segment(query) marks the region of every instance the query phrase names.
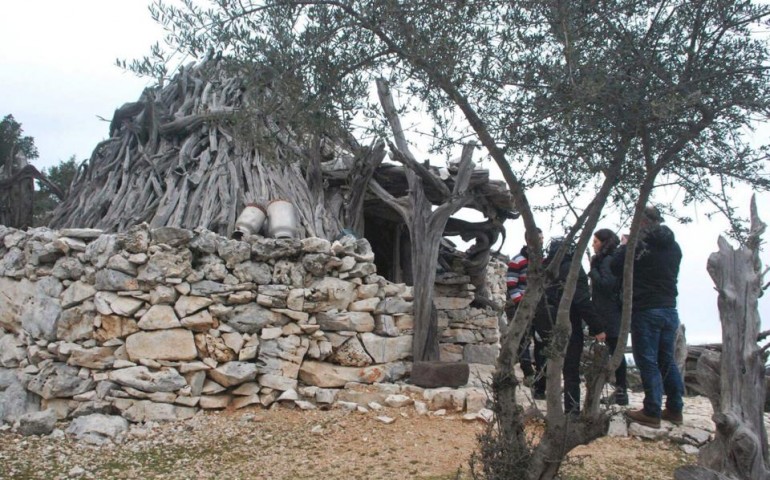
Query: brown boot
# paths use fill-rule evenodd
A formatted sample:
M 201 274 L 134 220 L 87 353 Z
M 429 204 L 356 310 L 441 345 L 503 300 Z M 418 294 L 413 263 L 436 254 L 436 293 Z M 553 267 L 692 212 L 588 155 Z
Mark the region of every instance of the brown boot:
M 668 421 L 676 425 L 682 425 L 683 421 L 683 414 L 680 412 L 676 413 L 666 408 L 662 411 L 661 415 L 661 419 Z
M 639 424 L 653 428 L 660 428 L 660 418 L 653 417 L 646 414 L 643 409 L 638 410 L 629 410 L 625 411 L 626 417 L 633 422 L 639 423 Z

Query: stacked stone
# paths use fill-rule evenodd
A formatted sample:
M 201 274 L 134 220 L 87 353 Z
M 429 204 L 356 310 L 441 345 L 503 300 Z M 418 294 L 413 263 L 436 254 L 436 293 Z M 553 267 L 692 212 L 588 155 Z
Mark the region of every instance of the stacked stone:
M 328 391 L 357 383 L 393 382 L 408 375 L 413 325 L 411 288 L 389 282 L 377 275 L 369 242 L 348 236 L 332 243 L 323 239 L 271 239 L 254 236 L 245 241 L 230 240 L 206 230 L 192 231 L 167 227 L 151 229 L 142 224 L 118 235 L 90 229 L 67 229 L 56 232 L 42 228 L 23 231 L 0 227 L 0 420 L 13 421 L 26 412 L 49 409 L 62 418 L 99 413 L 119 413 L 131 422 L 187 418 L 200 409 L 269 405 L 281 399 L 322 403 L 334 397 Z M 448 291 L 436 302 L 448 311 L 450 329 L 474 331 L 480 341 L 491 341 L 496 335 L 486 332 L 489 319 L 481 313 L 469 313 L 463 320 L 452 310 Z
M 503 324 L 502 309 L 476 308 L 471 305 L 474 299 L 474 286 L 469 283 L 470 277 L 449 272 L 437 276 L 434 301 L 438 310 L 439 329 L 442 333 L 440 339 L 440 357 L 443 362 L 462 362 L 494 365 L 500 349 L 500 325 Z M 488 288 L 493 302 L 502 306 L 505 302 L 505 291 L 504 276 L 507 268 L 503 262 L 491 260 L 488 270 Z

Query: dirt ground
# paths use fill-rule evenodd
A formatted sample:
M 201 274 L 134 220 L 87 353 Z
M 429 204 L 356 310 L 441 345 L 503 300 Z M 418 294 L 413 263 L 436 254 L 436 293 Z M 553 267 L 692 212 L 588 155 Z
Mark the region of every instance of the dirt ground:
M 74 478 L 107 479 L 151 478 L 158 479 L 316 479 L 436 479 L 468 478 L 468 460 L 476 445 L 476 435 L 485 427 L 478 421 L 464 421 L 459 415 L 419 416 L 410 408 L 351 413 L 340 409 L 307 411 L 278 407 L 268 410 L 248 408 L 234 412 L 208 412 L 183 422 L 132 426 L 124 441 L 117 445 L 95 447 L 76 442 L 70 438 L 22 437 L 10 432 L 0 432 L 0 479 L 61 479 Z M 652 442 L 629 438 L 605 438 L 573 451 L 561 470 L 562 478 L 572 480 L 605 479 L 671 479 L 674 468 L 697 461 L 695 456 L 682 453 L 677 446 L 664 441 Z M 377 417 L 389 417 L 394 422 L 386 423 Z

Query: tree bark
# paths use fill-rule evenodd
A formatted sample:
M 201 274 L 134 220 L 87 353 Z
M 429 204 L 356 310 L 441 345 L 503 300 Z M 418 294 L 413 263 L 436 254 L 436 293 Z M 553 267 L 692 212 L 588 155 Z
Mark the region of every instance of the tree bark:
M 762 274 L 758 251 L 765 225 L 758 217 L 755 198 L 751 199 L 751 232 L 746 246 L 735 250 L 720 236 L 718 243 L 719 250 L 709 257 L 707 268 L 718 290 L 718 304 L 722 329 L 722 356 L 715 353 L 701 356 L 699 363 L 699 381 L 708 393 L 714 407 L 713 419 L 717 428 L 714 441 L 700 451 L 699 465 L 736 479 L 769 479 L 770 475 L 767 435 L 763 418 L 765 395 L 765 354 L 756 343 L 761 329 L 757 302 L 762 290 Z M 719 365 L 719 381 L 707 373 Z

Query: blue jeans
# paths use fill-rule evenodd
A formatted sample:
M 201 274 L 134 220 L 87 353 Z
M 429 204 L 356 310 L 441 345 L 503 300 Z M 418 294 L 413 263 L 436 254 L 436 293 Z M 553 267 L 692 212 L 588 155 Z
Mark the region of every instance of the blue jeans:
M 634 312 L 632 316 L 631 328 L 633 352 L 634 358 L 641 375 L 645 396 L 643 404 L 645 414 L 660 418 L 662 407 L 662 394 L 666 393 L 666 408 L 675 413 L 682 412 L 684 387 L 681 375 L 674 360 L 674 349 L 676 334 L 679 324 L 678 314 L 676 308 L 658 308 Z

